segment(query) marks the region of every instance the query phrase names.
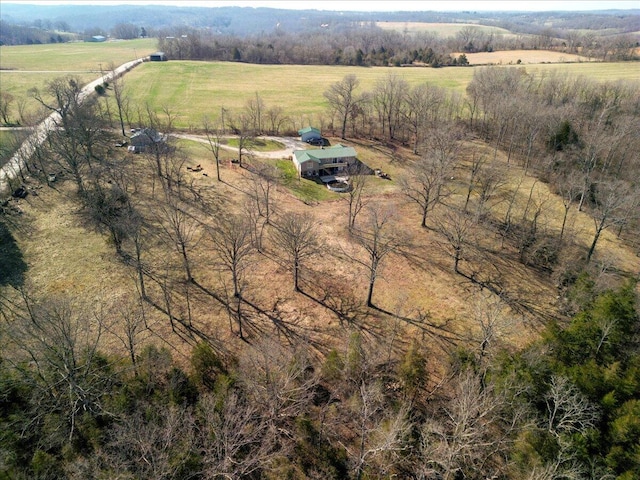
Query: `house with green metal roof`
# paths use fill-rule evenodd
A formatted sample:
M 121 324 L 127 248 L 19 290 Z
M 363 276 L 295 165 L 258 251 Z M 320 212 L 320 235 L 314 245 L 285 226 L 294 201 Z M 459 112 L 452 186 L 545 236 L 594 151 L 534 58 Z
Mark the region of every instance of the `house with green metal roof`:
M 297 131 L 300 136 L 302 141 L 307 142 L 311 140 L 317 139 L 321 139 L 322 137 L 320 130 L 310 126 L 306 127 Z
M 293 151 L 293 162 L 298 172 L 299 176 L 303 177 L 322 176 L 328 176 L 345 173 L 349 167 L 357 162 L 356 153 L 354 148 L 337 144 L 333 146 L 318 149 L 300 150 Z

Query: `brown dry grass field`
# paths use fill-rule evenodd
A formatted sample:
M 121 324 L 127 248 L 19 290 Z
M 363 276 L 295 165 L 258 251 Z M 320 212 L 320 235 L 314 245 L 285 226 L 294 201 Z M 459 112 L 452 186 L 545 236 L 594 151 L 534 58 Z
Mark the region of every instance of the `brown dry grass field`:
M 508 30 L 503 28 L 481 25 L 473 23 L 439 23 L 417 22 L 397 22 L 385 21 L 383 22 L 376 22 L 376 26 L 385 30 L 389 30 L 414 34 L 419 33 L 433 33 L 441 37 L 450 37 L 454 36 L 462 29 L 468 27 L 472 27 L 487 34 L 491 33 L 501 35 L 514 35 Z
M 266 332 L 278 335 L 284 341 L 305 340 L 322 355 L 332 346 L 341 345 L 349 330 L 356 328 L 379 339 L 400 335 L 399 346 L 419 337 L 436 353 L 458 341 L 473 343 L 479 325 L 472 312 L 479 298 L 498 300 L 496 295 L 453 272 L 452 259 L 445 254 L 442 237 L 433 230 L 420 228 L 418 208 L 406 201 L 397 184 L 413 158 L 409 150 L 392 153 L 379 145 L 345 142 L 356 147 L 360 158 L 372 168 L 381 168 L 391 174 L 391 181 L 372 177 L 367 188 L 368 201 L 395 209 L 396 227 L 412 239 L 404 254 L 395 254 L 386 259 L 373 297 L 378 310 L 365 307 L 367 272 L 345 259 L 345 252 L 364 258 L 346 233 L 346 200 L 338 194 L 319 202 L 304 202 L 283 186 L 278 187 L 274 201 L 278 212 L 297 211 L 317 218 L 324 249 L 321 255 L 306 263 L 302 286 L 305 294 L 292 292 L 291 276 L 274 246 L 267 241 L 264 254 L 255 255 L 248 277 L 245 332 L 249 343 Z M 91 309 L 99 307 L 111 312 L 136 303 L 135 271 L 117 257 L 106 236 L 84 227 L 77 204 L 72 198 L 73 186 L 70 181 L 39 189 L 39 194 L 18 202 L 23 212 L 12 231 L 28 265 L 28 284 L 44 294 L 62 294 Z M 177 316 L 186 318 L 185 298 L 188 292 L 194 328 L 172 332 L 167 316 L 152 306 L 146 306 L 150 336 L 176 349 L 175 354 L 187 361 L 191 344 L 197 340 L 194 331 L 227 348 L 243 348 L 244 343 L 230 332 L 228 312 L 216 297 L 230 280 L 216 267 L 209 238 L 203 230 L 191 254 L 196 285 L 180 282 L 181 268 L 177 253 L 158 237 L 151 240 L 144 259 L 157 270 L 173 272 Z M 500 238 L 490 230 L 478 226 L 473 237 L 482 248 L 469 248 L 461 267 L 463 271 L 472 269 L 503 291 L 511 303 L 500 332 L 500 342 L 520 346 L 535 337 L 547 319 L 561 318 L 554 281 L 549 275 L 518 263 L 514 247 L 500 248 Z M 189 152 L 188 165 L 201 164 L 208 175 L 189 173 L 199 194 L 229 211 L 239 211 L 247 200 L 251 173 L 230 163 L 233 152 L 223 152 L 222 183 L 215 181 L 215 165 L 207 151 L 195 143 L 180 141 Z M 493 215 L 500 219 L 515 186 L 519 184 L 514 217 L 521 215 L 529 195 L 545 207 L 539 222 L 548 230 L 558 230 L 562 203 L 547 187 L 498 155 L 496 162 L 506 181 L 496 198 Z M 640 259 L 610 232 L 606 231 L 597 249 L 597 257 L 605 260 L 611 271 L 639 272 Z M 138 180 L 137 203 L 149 218 L 155 219 L 151 204 L 150 165 L 143 155 L 130 155 Z M 470 156 L 487 148 L 481 144 L 468 142 L 451 187 L 455 193 L 446 203 L 461 204 L 463 200 Z M 569 235 L 586 250 L 593 235 L 593 222 L 586 213 L 571 212 Z M 160 289 L 149 279 L 148 287 L 156 304 L 162 304 Z M 110 348 L 122 348 L 114 339 Z M 434 219 L 445 210 L 435 210 Z
M 396 228 L 412 238 L 404 255 L 392 255 L 384 261 L 382 276 L 377 282 L 373 301 L 380 309 L 366 308 L 366 271 L 345 259 L 345 252 L 362 256 L 345 231 L 347 203 L 342 195 L 326 193 L 316 201 L 306 201 L 302 193 L 317 187 L 299 179 L 278 187 L 275 200 L 277 211 L 295 211 L 314 216 L 318 221 L 321 239 L 326 245 L 321 254 L 307 264 L 302 286 L 305 294 L 293 293 L 290 274 L 269 242 L 264 254 L 254 256 L 245 293 L 248 342 L 266 332 L 277 334 L 284 340 L 305 339 L 321 354 L 343 341 L 352 327 L 379 338 L 401 336 L 404 342 L 421 337 L 435 352 L 455 341 L 472 342 L 479 325 L 472 312 L 478 298 L 498 300 L 488 288 L 482 289 L 453 271 L 452 259 L 446 255 L 442 238 L 434 229 L 421 229 L 418 208 L 405 200 L 397 181 L 406 174 L 413 157 L 410 151 L 400 148 L 393 152 L 383 146 L 362 141 L 348 142 L 331 138 L 355 147 L 359 158 L 370 167 L 389 172 L 391 181 L 371 177 L 366 194 L 370 203 L 380 203 L 395 210 Z M 64 294 L 88 309 L 102 308 L 114 312 L 136 302 L 135 272 L 117 257 L 106 236 L 84 226 L 71 180 L 43 188 L 17 203 L 23 213 L 12 221 L 11 230 L 28 265 L 27 283 L 43 294 Z M 360 69 L 353 67 L 258 66 L 242 64 L 168 62 L 162 65 L 146 65 L 133 71 L 126 79 L 136 99 L 147 98 L 158 108 L 175 95 L 198 112 L 178 111 L 186 125 L 200 120 L 203 113 L 224 104 L 225 97 L 241 106 L 263 85 L 272 85 L 263 93 L 268 105 L 273 97 L 288 105 L 321 113 L 326 107 L 319 92 L 348 73 L 356 73 L 367 88 L 392 69 Z M 548 274 L 520 264 L 514 246 L 502 247 L 497 233 L 480 226 L 472 233 L 479 248 L 469 248 L 461 267 L 464 272 L 477 271 L 480 277 L 505 293 L 511 305 L 499 335 L 505 344 L 520 345 L 535 337 L 547 319 L 562 317 L 555 280 Z M 216 296 L 230 280 L 216 266 L 209 237 L 202 232 L 191 254 L 197 286 L 174 280 L 178 317 L 187 315 L 184 299 L 189 294 L 193 329 L 173 332 L 166 315 L 159 309 L 146 304 L 148 325 L 155 341 L 180 347 L 175 353 L 189 355 L 189 346 L 198 339 L 196 331 L 214 343 L 242 349 L 244 343 L 230 332 L 228 312 Z M 208 176 L 187 172 L 202 196 L 230 211 L 239 211 L 246 201 L 252 173 L 229 163 L 234 154 L 223 150 L 222 183 L 215 181 L 215 166 L 207 149 L 194 142 L 180 141 L 191 166 L 201 164 Z M 508 200 L 518 184 L 514 217 L 521 216 L 529 196 L 545 207 L 539 221 L 545 229 L 559 231 L 563 204 L 545 185 L 508 163 L 501 153 L 495 158 L 505 180 L 492 211 L 495 218 L 501 220 Z M 604 267 L 599 281 L 607 282 L 614 272 L 640 272 L 640 258 L 611 232 L 605 231 L 596 252 Z M 527 70 L 567 69 L 572 74 L 583 74 L 603 80 L 638 77 L 638 64 L 577 64 L 527 65 Z M 427 80 L 462 91 L 472 76 L 472 69 L 393 69 L 417 82 Z M 169 271 L 175 280 L 181 277 L 179 257 L 160 237 L 152 238 L 145 259 L 158 271 Z M 143 154 L 126 157 L 136 171 L 138 182 L 137 202 L 149 218 L 154 218 L 150 176 L 151 169 Z M 470 156 L 488 147 L 469 141 L 450 185 L 455 193 L 446 200 L 451 204 L 463 203 Z M 571 211 L 569 234 L 584 252 L 593 236 L 593 222 L 587 213 Z M 299 106 L 295 94 L 282 98 L 279 85 L 307 84 L 312 80 L 316 93 Z M 201 84 L 202 77 L 214 74 L 222 96 L 216 99 Z M 161 307 L 161 289 L 150 280 L 149 287 L 153 300 Z M 173 72 L 176 85 L 164 83 L 163 88 L 149 78 L 164 79 Z M 434 212 L 431 222 L 445 211 L 441 207 Z M 111 348 L 122 348 L 115 340 Z M 274 77 L 280 84 L 273 88 Z
M 465 53 L 470 65 L 509 65 L 522 64 L 527 65 L 531 64 L 560 63 L 588 62 L 593 60 L 586 57 L 574 54 L 560 52 L 539 50 L 511 50 L 507 51 L 482 52 L 474 53 Z

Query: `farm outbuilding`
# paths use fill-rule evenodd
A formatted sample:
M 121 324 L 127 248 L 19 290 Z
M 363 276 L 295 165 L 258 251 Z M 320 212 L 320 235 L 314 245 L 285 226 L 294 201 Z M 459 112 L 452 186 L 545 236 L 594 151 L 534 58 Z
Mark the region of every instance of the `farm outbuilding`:
M 99 35 L 95 35 L 91 37 L 86 41 L 93 42 L 105 42 L 107 38 L 105 36 Z
M 151 62 L 152 61 L 167 61 L 167 58 L 164 52 L 155 52 L 149 56 Z
M 130 139 L 130 144 L 128 148 L 128 151 L 135 153 L 143 152 L 150 146 L 159 144 L 165 141 L 165 137 L 154 129 L 148 128 L 142 128 L 133 133 Z
M 300 135 L 302 141 L 307 142 L 311 140 L 322 139 L 321 131 L 313 127 L 310 126 L 305 128 L 298 130 L 298 134 Z

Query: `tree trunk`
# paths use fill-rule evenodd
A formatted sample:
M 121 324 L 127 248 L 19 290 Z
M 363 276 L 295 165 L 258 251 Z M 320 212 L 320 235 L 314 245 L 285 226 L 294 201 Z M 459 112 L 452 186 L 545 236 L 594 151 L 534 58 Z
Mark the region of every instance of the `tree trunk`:
M 346 138 L 346 127 L 348 116 L 348 109 L 346 109 L 346 112 L 343 119 L 341 133 L 341 138 L 344 139 Z
M 589 263 L 595 250 L 596 245 L 599 239 L 599 237 L 603 229 L 604 223 L 603 221 L 598 227 L 592 243 L 589 250 L 587 255 L 586 262 Z
M 190 265 L 189 263 L 185 244 L 181 244 L 181 251 L 186 274 L 186 279 L 189 283 L 190 282 L 194 279 L 193 278 L 191 274 Z
M 563 238 L 564 233 L 569 209 L 567 208 L 565 208 L 564 217 L 563 215 L 563 220 L 561 228 L 560 236 L 560 240 L 564 239 Z
M 142 266 L 141 257 L 141 247 L 140 240 L 137 234 L 134 241 L 136 253 L 136 266 L 140 287 L 140 292 L 143 300 L 147 299 L 146 291 L 145 287 L 144 274 Z
M 236 310 L 236 314 L 239 330 L 239 336 L 242 340 L 244 338 L 243 334 L 242 323 L 242 318 L 241 307 L 242 301 L 239 297 L 237 300 Z
M 294 266 L 293 279 L 294 289 L 296 292 L 300 292 L 298 280 L 299 276 L 299 262 L 297 258 L 294 261 Z

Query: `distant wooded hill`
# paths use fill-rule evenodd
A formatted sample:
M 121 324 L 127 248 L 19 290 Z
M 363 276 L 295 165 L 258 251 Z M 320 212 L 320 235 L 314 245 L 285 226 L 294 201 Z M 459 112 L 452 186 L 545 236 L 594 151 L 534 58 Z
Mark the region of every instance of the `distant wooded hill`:
M 293 10 L 241 7 L 222 7 L 216 8 L 126 5 L 31 5 L 3 3 L 0 13 L 0 19 L 11 24 L 34 25 L 43 27 L 64 25 L 74 32 L 83 32 L 89 29 L 111 30 L 117 24 L 130 23 L 149 29 L 161 29 L 184 25 L 194 28 L 205 28 L 217 33 L 239 35 L 248 35 L 276 31 L 297 32 L 318 28 L 322 25 L 332 26 L 357 22 L 391 21 L 398 22 L 449 22 L 474 23 L 505 28 L 515 33 L 537 33 L 551 29 L 559 30 L 570 29 L 607 30 L 611 33 L 626 33 L 640 31 L 640 9 L 619 11 L 577 12 L 485 12 L 478 11 L 450 12 L 337 12 L 310 10 Z

